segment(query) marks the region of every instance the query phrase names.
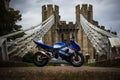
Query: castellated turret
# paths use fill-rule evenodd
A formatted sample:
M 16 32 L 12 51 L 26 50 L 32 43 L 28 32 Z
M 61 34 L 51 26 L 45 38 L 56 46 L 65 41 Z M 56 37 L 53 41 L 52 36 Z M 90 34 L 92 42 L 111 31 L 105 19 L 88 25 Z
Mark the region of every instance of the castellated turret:
M 93 8 L 91 4 L 87 5 L 88 4 L 82 4 L 82 7 L 80 9 L 80 5 L 77 5 L 76 8 L 76 22 L 79 23 L 80 23 L 80 14 L 82 14 L 88 21 L 92 23 L 93 21 Z
M 94 22 L 92 22 L 93 18 L 93 8 L 91 4 L 88 6 L 88 21 L 92 23 Z
M 58 39 L 57 36 L 56 28 L 58 23 L 60 22 L 59 19 L 60 21 L 59 11 L 59 7 L 56 5 L 53 6 L 52 4 L 47 4 L 49 5 L 43 5 L 42 8 L 42 21 L 44 21 L 50 17 L 51 15 L 55 15 L 55 23 L 52 27 L 45 35 L 43 39 L 44 42 L 49 45 L 52 45 L 59 40 L 56 39 Z
M 81 10 L 80 10 L 82 15 L 87 19 L 88 19 L 88 9 L 87 4 L 82 4 Z
M 80 20 L 80 5 L 77 5 L 76 8 L 76 22 L 78 22 L 79 24 Z
M 79 5 L 76 6 L 76 28 L 77 26 L 79 30 L 78 30 L 77 34 L 77 38 L 79 45 L 80 43 L 81 49 L 81 50 L 84 54 L 84 56 L 89 55 L 92 60 L 94 57 L 94 51 L 95 53 L 94 49 L 95 50 L 88 38 L 83 29 L 80 23 L 80 14 L 81 14 L 91 23 L 93 23 L 93 8 L 91 4 L 87 5 L 89 4 L 82 4 L 81 6 Z
M 55 5 L 54 16 L 55 14 L 55 19 L 56 27 L 58 23 L 59 25 L 60 19 L 59 10 L 59 6 Z
M 47 10 L 45 5 L 43 6 L 42 7 L 42 22 L 46 20 L 47 18 Z
M 60 19 L 59 12 L 59 6 L 55 5 L 54 6 L 51 4 L 47 4 L 49 5 L 43 5 L 42 8 L 42 21 L 46 20 L 48 18 L 53 14 L 55 15 L 55 22 L 58 23 L 59 23 Z

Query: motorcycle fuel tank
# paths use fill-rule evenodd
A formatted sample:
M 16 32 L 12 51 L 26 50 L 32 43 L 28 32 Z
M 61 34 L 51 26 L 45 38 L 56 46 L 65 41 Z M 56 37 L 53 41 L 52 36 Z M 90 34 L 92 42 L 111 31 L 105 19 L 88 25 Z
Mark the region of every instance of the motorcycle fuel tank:
M 54 46 L 53 44 L 53 48 L 59 48 L 67 46 L 67 44 L 63 42 L 57 42 L 57 44 L 56 42 Z

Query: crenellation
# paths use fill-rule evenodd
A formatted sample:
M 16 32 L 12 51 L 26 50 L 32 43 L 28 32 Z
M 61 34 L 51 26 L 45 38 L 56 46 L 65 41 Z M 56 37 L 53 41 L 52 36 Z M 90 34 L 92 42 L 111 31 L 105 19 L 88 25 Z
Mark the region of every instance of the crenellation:
M 82 4 L 81 13 L 87 20 L 88 18 L 88 7 L 87 6 L 89 5 L 85 4 Z
M 90 4 L 89 3 L 88 10 L 89 11 L 93 11 L 93 6 Z
M 76 8 L 76 23 L 80 23 L 80 5 L 77 5 Z
M 112 31 L 108 29 L 107 32 L 111 33 L 110 32 Z
M 68 25 L 73 25 L 73 22 L 69 22 Z
M 69 22 L 68 24 L 68 28 L 71 29 L 75 29 L 76 27 L 75 28 L 75 24 L 72 23 L 74 22 Z
M 104 30 L 105 30 L 105 26 L 101 26 L 100 28 Z
M 93 23 L 93 6 L 91 4 L 87 5 L 88 4 L 82 4 L 82 7 L 80 9 L 80 5 L 77 5 L 76 8 L 76 23 L 79 24 L 80 24 L 80 14 L 82 14 L 89 22 Z
M 59 6 L 55 5 L 54 8 L 55 21 L 55 22 L 56 28 L 57 26 L 60 22 L 59 10 Z
M 66 21 L 60 21 L 61 25 L 66 25 Z
M 46 6 L 44 4 L 42 7 L 42 21 L 45 21 L 47 18 L 47 13 Z
M 93 25 L 98 26 L 99 25 L 98 21 L 92 20 L 93 24 Z
M 46 10 L 46 5 L 43 5 L 42 7 L 42 11 Z
M 96 26 L 99 28 L 100 28 L 100 25 Z
M 91 23 L 93 23 L 93 8 L 91 4 L 89 4 L 88 9 L 88 21 Z
M 53 5 L 52 4 L 48 4 L 47 7 L 49 9 L 53 9 Z
M 52 4 L 48 4 L 47 7 L 47 18 L 51 16 L 53 13 L 53 5 Z
M 59 6 L 55 5 L 54 8 L 55 6 L 54 11 L 56 11 L 58 14 L 59 12 Z
M 88 5 L 86 4 L 82 4 L 82 8 L 85 10 L 87 10 Z

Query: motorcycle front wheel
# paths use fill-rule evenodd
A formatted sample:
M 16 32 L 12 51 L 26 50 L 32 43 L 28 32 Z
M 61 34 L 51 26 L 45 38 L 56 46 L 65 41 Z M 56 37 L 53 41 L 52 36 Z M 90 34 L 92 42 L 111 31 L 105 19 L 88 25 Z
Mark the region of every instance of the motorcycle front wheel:
M 35 54 L 33 58 L 33 63 L 37 66 L 42 67 L 46 65 L 48 63 L 49 59 L 47 56 L 39 52 L 35 53 Z
M 71 65 L 73 65 L 75 67 L 79 67 L 83 65 L 84 63 L 84 56 L 80 53 L 75 53 L 75 54 L 71 56 L 70 61 Z

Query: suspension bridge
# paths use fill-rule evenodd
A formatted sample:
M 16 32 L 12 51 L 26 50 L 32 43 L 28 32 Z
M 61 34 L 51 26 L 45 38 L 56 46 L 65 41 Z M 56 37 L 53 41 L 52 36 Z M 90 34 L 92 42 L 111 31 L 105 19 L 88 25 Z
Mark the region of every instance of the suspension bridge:
M 56 14 L 51 14 L 48 18 L 39 24 L 35 26 L 33 26 L 27 29 L 20 31 L 16 32 L 6 35 L 0 37 L 0 56 L 2 61 L 8 61 L 11 55 L 12 56 L 18 56 L 22 57 L 30 50 L 26 47 L 30 46 L 35 47 L 35 45 L 31 45 L 32 42 L 33 44 L 33 40 L 39 40 L 44 37 L 44 36 L 52 27 L 56 22 Z M 117 38 L 119 37 L 115 35 L 100 28 L 94 25 L 86 19 L 84 15 L 81 13 L 79 18 L 80 18 L 79 24 L 80 23 L 85 33 L 92 44 L 96 51 L 96 54 L 102 56 L 100 55 L 104 55 L 111 56 L 112 52 L 111 54 L 110 42 L 109 39 L 112 38 Z M 23 32 L 28 32 L 26 31 L 30 31 L 30 33 L 25 35 L 24 37 L 18 38 L 14 40 L 9 40 L 8 42 L 8 38 L 9 38 Z

